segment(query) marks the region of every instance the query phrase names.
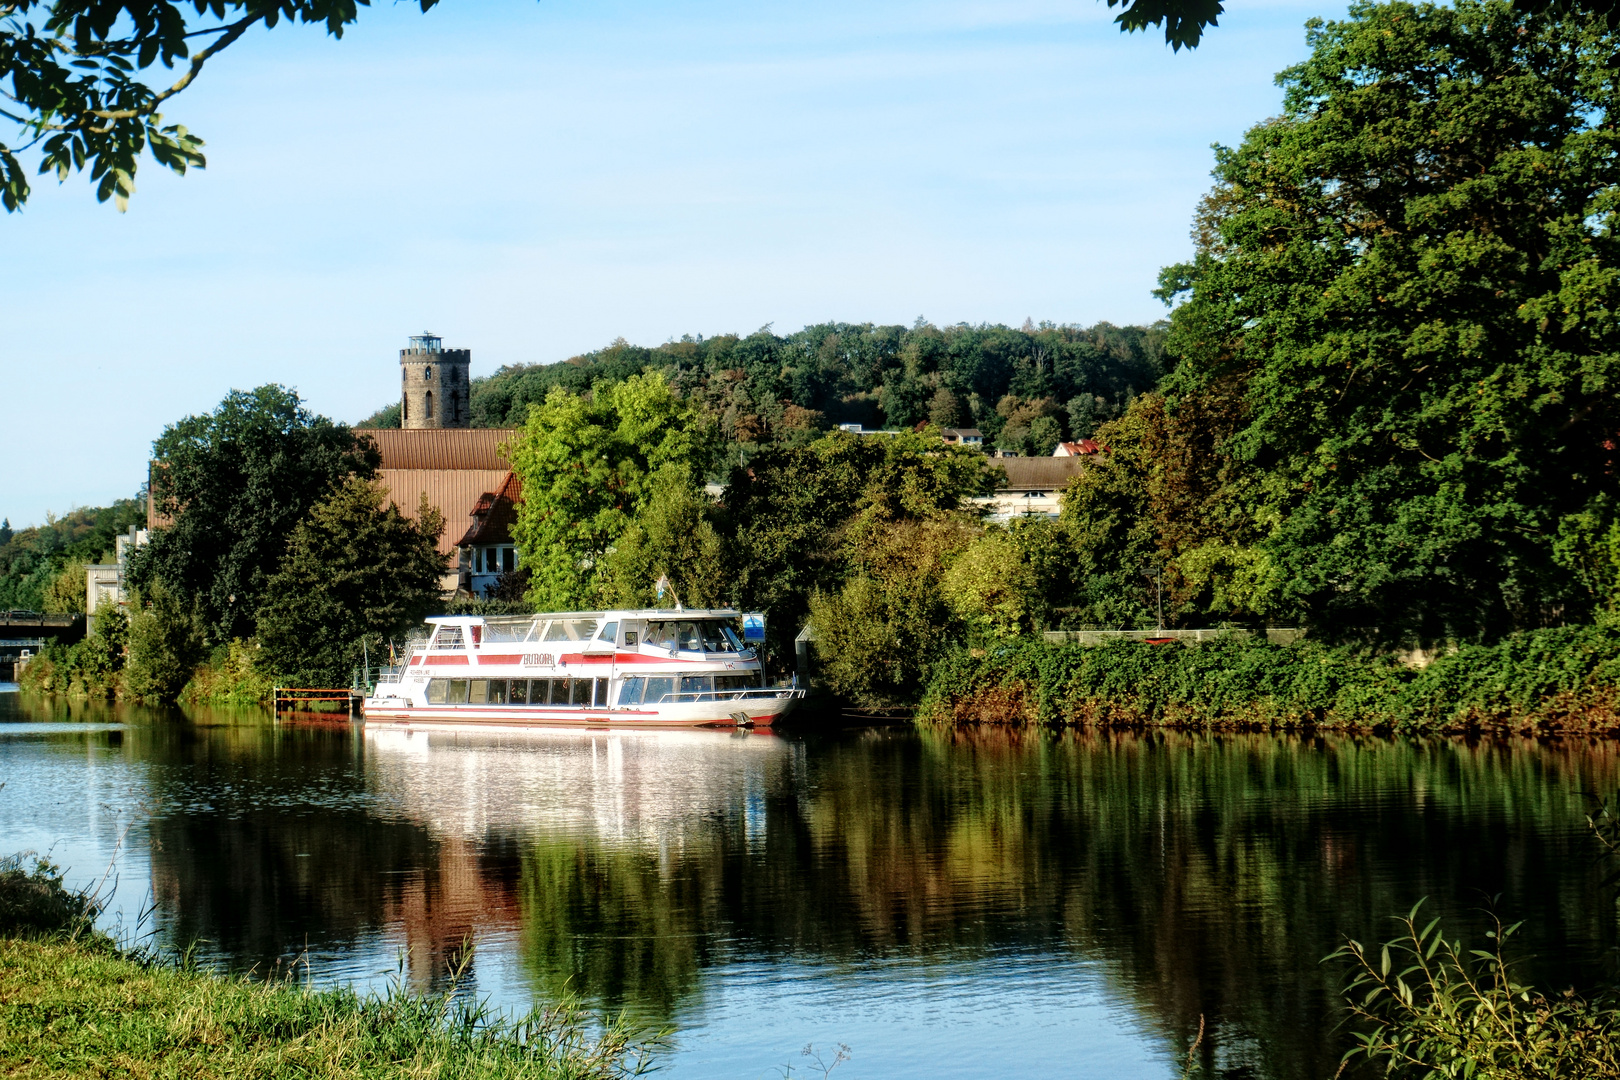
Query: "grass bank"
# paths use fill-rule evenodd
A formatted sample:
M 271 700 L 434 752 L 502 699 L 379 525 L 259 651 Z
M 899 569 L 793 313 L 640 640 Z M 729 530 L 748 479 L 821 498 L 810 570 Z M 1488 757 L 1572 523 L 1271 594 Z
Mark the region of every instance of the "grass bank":
M 30 871 L 15 859 L 0 861 L 0 1076 L 15 1078 L 106 1076 L 195 1080 L 313 1076 L 349 1079 L 544 1078 L 548 1080 L 612 1080 L 645 1072 L 652 1047 L 621 1021 L 603 1026 L 572 1002 L 509 1018 L 451 994 L 360 994 L 348 989 L 315 990 L 291 981 L 224 977 L 140 953 L 127 953 L 88 927 L 95 901 L 64 889 L 54 867 L 39 863 Z
M 996 723 L 1026 725 L 1168 726 L 1216 729 L 1328 729 L 1435 733 L 1620 734 L 1620 622 L 1519 633 L 1491 646 L 1466 646 L 1415 671 L 1386 656 L 1306 641 L 1287 646 L 1231 639 L 1191 645 L 1123 643 L 1091 646 L 1021 639 L 974 652 L 959 650 L 935 666 L 919 710 L 919 720 L 932 724 Z

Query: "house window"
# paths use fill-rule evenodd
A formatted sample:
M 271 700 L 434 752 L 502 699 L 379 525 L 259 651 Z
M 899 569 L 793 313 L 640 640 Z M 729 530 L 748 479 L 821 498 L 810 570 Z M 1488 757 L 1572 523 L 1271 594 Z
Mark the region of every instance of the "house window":
M 501 556 L 502 560 L 502 568 L 504 572 L 510 573 L 515 570 L 515 550 L 509 547 L 502 550 Z

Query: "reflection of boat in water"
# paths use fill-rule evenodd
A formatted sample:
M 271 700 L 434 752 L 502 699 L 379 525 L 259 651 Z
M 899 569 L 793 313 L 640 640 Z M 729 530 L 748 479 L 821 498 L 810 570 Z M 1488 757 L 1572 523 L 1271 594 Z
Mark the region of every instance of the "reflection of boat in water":
M 449 616 L 430 618 L 428 635 L 410 644 L 404 665 L 388 671 L 362 707 L 368 723 L 420 723 L 611 728 L 732 727 L 767 726 L 786 713 L 804 692 L 793 688 L 763 686 L 763 661 L 736 631 L 741 613 L 728 609 L 682 611 L 654 609 L 541 614 L 515 617 Z
M 483 730 L 415 725 L 368 725 L 365 731 L 368 787 L 397 810 L 428 826 L 434 835 L 484 842 L 492 835 L 544 836 L 583 835 L 599 840 L 647 842 L 660 847 L 679 837 L 704 833 L 721 820 L 737 819 L 750 837 L 763 837 L 765 791 L 781 784 L 783 770 L 793 771 L 800 747 L 771 734 L 692 730 L 582 732 L 539 728 Z

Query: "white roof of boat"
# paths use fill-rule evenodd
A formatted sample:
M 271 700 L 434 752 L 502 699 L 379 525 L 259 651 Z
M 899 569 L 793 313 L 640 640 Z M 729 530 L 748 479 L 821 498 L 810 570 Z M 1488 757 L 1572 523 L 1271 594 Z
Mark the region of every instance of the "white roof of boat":
M 611 617 L 617 619 L 687 619 L 737 617 L 743 614 L 739 609 L 726 608 L 718 609 L 689 609 L 661 608 L 657 609 L 611 609 L 603 611 L 593 611 L 538 613 L 531 615 L 441 615 L 428 617 L 425 621 L 431 623 L 466 620 L 515 622 L 554 619 L 603 619 Z

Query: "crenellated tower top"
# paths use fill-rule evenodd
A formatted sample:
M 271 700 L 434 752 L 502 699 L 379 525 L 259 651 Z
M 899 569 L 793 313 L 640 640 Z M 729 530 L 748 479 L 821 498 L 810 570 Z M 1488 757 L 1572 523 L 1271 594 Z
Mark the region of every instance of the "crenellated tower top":
M 400 351 L 400 362 L 402 371 L 401 426 L 407 429 L 470 428 L 470 351 L 465 349 L 443 349 L 440 336 L 425 332 L 409 337 L 409 347 Z

